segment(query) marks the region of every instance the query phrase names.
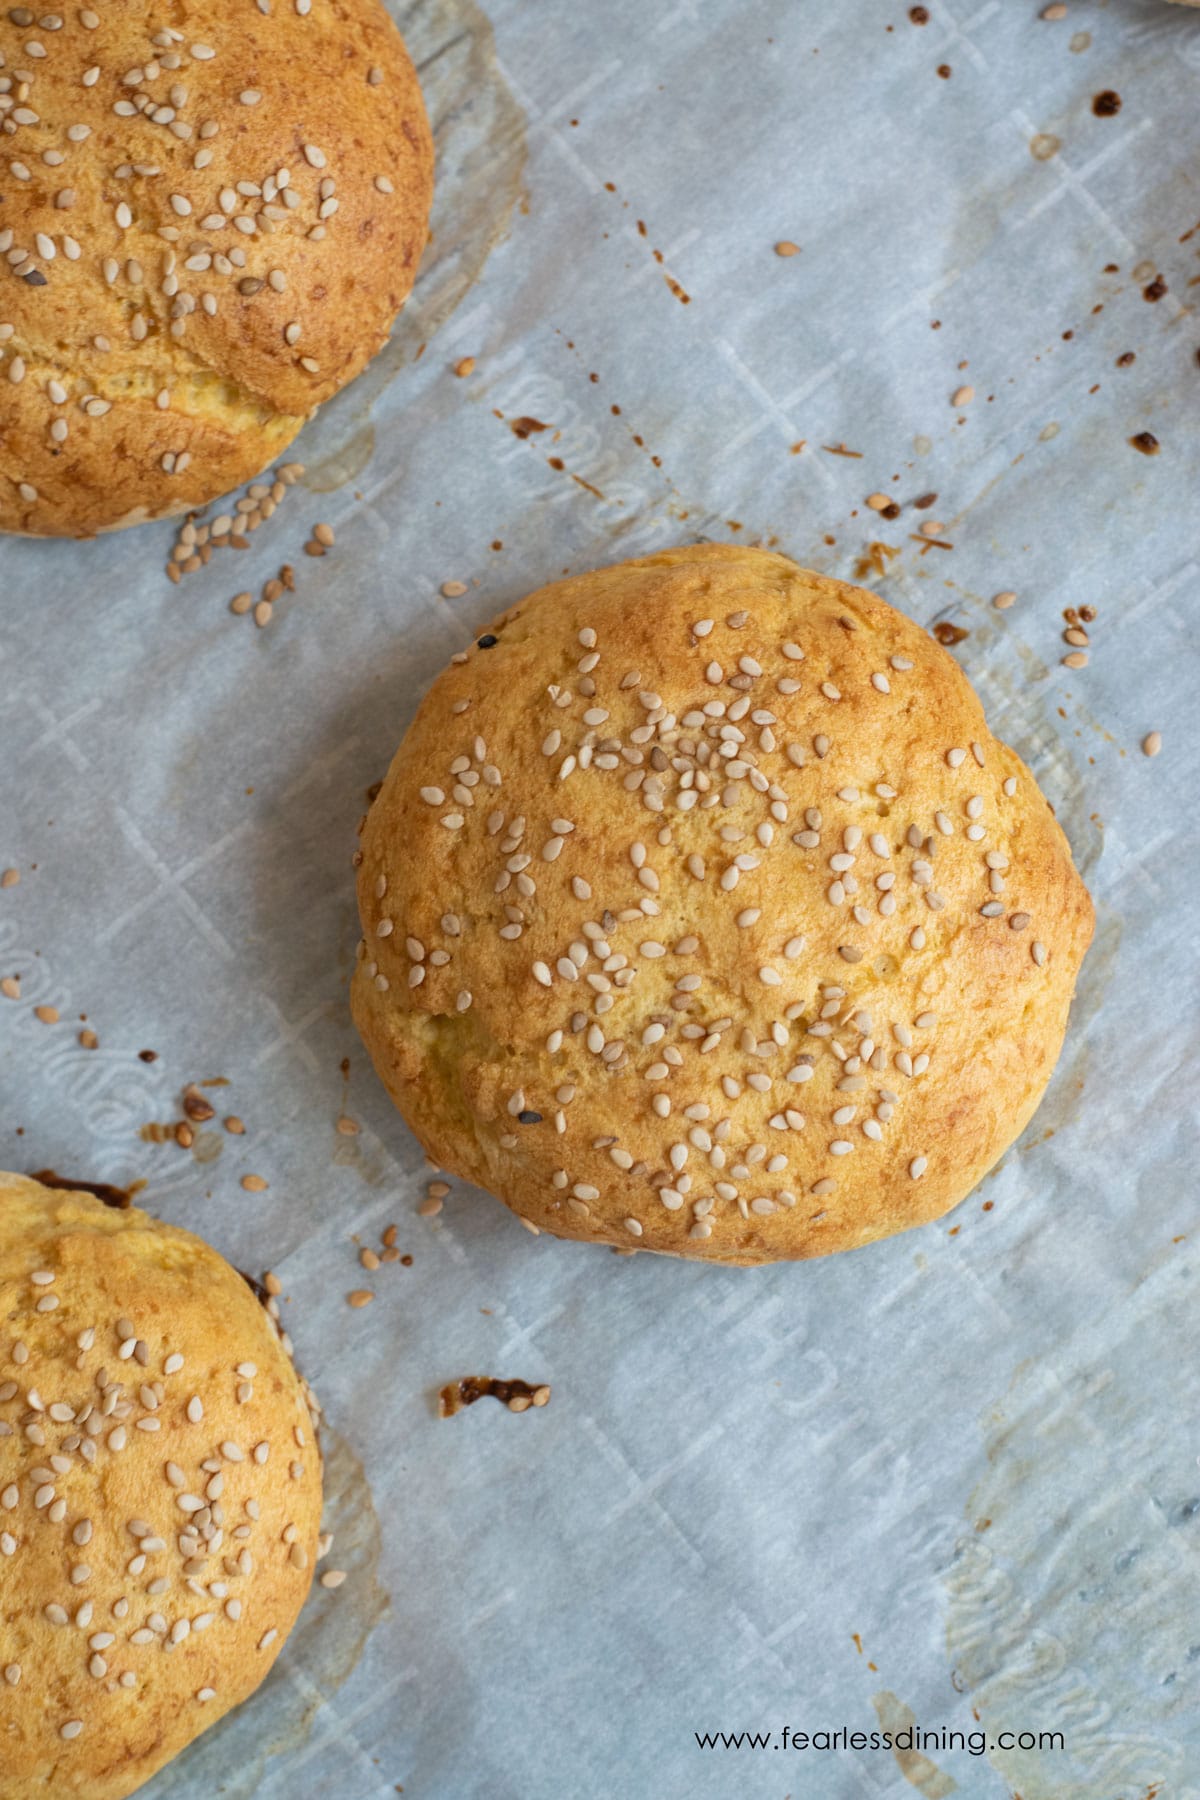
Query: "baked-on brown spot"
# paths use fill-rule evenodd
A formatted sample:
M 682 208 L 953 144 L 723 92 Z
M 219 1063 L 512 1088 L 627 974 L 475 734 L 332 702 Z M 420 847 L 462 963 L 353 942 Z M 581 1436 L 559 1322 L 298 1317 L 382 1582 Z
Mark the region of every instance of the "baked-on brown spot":
M 117 1209 L 126 1209 L 131 1206 L 134 1196 L 145 1188 L 148 1183 L 140 1178 L 126 1187 L 61 1176 L 49 1168 L 31 1173 L 31 1178 L 45 1187 L 57 1190 L 88 1193 L 100 1200 L 107 1206 Z
M 1161 447 L 1157 438 L 1150 431 L 1143 431 L 1136 434 L 1129 439 L 1129 444 L 1145 456 L 1153 456 L 1159 454 Z
M 946 647 L 953 647 L 968 638 L 970 634 L 968 629 L 957 625 L 949 621 L 940 621 L 932 627 L 932 634 L 939 643 Z

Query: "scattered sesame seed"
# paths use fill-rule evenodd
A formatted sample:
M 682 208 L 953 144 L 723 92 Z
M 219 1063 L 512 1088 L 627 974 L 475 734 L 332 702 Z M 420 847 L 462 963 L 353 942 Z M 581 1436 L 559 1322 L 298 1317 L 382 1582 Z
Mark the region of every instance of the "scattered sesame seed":
M 1162 733 L 1157 730 L 1149 732 L 1142 742 L 1142 751 L 1148 757 L 1157 756 L 1161 751 L 1163 743 Z

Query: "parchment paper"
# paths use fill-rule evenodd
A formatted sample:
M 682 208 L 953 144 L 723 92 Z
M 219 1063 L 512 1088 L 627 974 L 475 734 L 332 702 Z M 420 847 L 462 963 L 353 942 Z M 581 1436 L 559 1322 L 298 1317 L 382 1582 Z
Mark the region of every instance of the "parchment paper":
M 892 0 L 494 1 L 489 20 L 467 0 L 398 6 L 425 79 L 441 157 L 435 243 L 390 352 L 303 435 L 309 477 L 242 556 L 227 551 L 176 589 L 163 578 L 170 526 L 83 545 L 0 543 L 3 716 L 0 863 L 22 874 L 0 897 L 0 963 L 23 980 L 21 1002 L 0 1001 L 0 1147 L 9 1166 L 147 1183 L 142 1203 L 205 1234 L 243 1269 L 280 1274 L 287 1326 L 326 1408 L 338 1593 L 318 1593 L 263 1692 L 150 1785 L 152 1795 L 527 1800 L 948 1795 L 984 1800 L 1193 1800 L 1200 1792 L 1200 1494 L 1196 1303 L 1196 444 L 1200 18 L 1153 0 L 1074 0 L 1056 23 L 1032 0 L 930 0 L 924 27 Z M 436 1220 L 415 1216 L 429 1175 L 349 1028 L 354 825 L 430 677 L 486 616 L 556 574 L 701 535 L 775 544 L 812 566 L 854 579 L 872 539 L 900 550 L 865 580 L 924 624 L 950 619 L 995 728 L 1029 759 L 1068 832 L 1100 914 L 1061 1067 L 1026 1137 L 950 1220 L 813 1265 L 726 1271 L 530 1238 L 496 1202 L 456 1186 Z M 1062 1730 L 1062 1752 L 700 1750 L 695 1732 L 870 1729 L 912 1717 L 923 1729 Z M 464 1372 L 551 1382 L 550 1407 L 518 1417 L 489 1402 L 443 1423 L 431 1395 Z M 177 1116 L 185 1081 L 217 1077 L 246 1137 L 203 1128 L 191 1155 L 138 1134 Z M 288 560 L 299 582 L 264 632 L 226 607 Z M 1065 607 L 1096 608 L 1088 668 L 1063 668 Z M 391 1222 L 412 1261 L 365 1274 L 355 1256 Z M 874 489 L 937 503 L 889 523 L 863 507 Z M 338 533 L 324 561 L 299 554 L 318 519 Z M 908 534 L 936 516 L 952 549 L 925 549 Z M 1098 118 L 1092 96 L 1112 88 L 1121 111 Z M 551 427 L 520 441 L 515 415 Z M 101 1048 L 77 1046 L 84 1012 Z

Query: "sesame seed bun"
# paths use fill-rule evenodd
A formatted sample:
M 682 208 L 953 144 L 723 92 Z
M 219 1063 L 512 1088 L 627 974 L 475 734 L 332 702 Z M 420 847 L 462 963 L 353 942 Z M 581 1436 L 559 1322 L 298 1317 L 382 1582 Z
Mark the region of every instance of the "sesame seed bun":
M 141 3 L 52 15 L 21 7 L 0 10 L 0 125 L 5 156 L 0 198 L 0 531 L 81 537 L 201 506 L 276 460 L 316 407 L 354 377 L 380 348 L 413 282 L 426 237 L 432 187 L 433 146 L 418 83 L 403 42 L 380 0 L 198 1 L 176 15 Z
M 979 701 L 955 661 L 919 627 L 869 592 L 803 570 L 781 555 L 709 544 L 670 551 L 553 584 L 508 611 L 436 680 L 398 752 L 364 826 L 357 893 L 364 934 L 351 991 L 355 1020 L 382 1080 L 431 1158 L 501 1197 L 532 1230 L 745 1265 L 843 1250 L 939 1217 L 962 1199 L 1030 1120 L 1057 1058 L 1094 913 L 1062 832 L 1022 760 L 989 733 Z
M 66 1795 L 111 1800 L 127 1795 L 261 1683 L 281 1649 L 312 1582 L 321 1507 L 321 1462 L 309 1397 L 273 1322 L 244 1278 L 198 1238 L 134 1209 L 115 1211 L 86 1193 L 52 1191 L 20 1175 L 0 1174 L 0 1800 Z

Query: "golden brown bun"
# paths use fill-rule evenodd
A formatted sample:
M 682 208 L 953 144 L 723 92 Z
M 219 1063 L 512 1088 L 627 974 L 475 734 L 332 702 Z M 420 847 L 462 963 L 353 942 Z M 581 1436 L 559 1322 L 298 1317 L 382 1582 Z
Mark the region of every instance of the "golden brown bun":
M 843 1250 L 938 1217 L 963 1197 L 1028 1122 L 1053 1069 L 1094 914 L 1062 833 L 1021 759 L 989 734 L 979 702 L 954 660 L 921 629 L 869 592 L 804 571 L 782 555 L 711 545 L 667 552 L 553 584 L 516 606 L 435 681 L 366 820 L 357 893 L 365 937 L 352 987 L 355 1021 L 393 1099 L 435 1161 L 496 1193 L 531 1226 L 565 1236 L 743 1264 Z
M 309 1590 L 316 1555 L 321 1503 L 321 1462 L 306 1392 L 272 1321 L 244 1279 L 199 1239 L 134 1209 L 118 1211 L 83 1193 L 52 1191 L 20 1175 L 0 1174 L 0 1800 L 77 1796 L 82 1800 L 116 1800 L 131 1793 L 208 1726 L 254 1691 L 269 1671 Z
M 85 536 L 202 505 L 276 460 L 314 409 L 358 373 L 380 347 L 412 284 L 426 235 L 432 187 L 432 142 L 415 72 L 397 30 L 379 0 L 314 0 L 303 16 L 297 1 L 195 0 L 173 11 L 136 3 L 47 14 L 41 9 L 0 9 L 0 531 Z M 272 188 L 285 169 L 293 205 Z

